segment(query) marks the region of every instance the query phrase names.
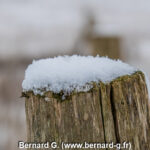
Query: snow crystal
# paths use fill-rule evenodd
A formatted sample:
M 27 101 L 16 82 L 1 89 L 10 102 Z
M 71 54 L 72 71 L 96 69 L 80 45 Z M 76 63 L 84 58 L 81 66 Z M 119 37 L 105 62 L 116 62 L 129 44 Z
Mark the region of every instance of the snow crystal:
M 97 57 L 89 56 L 80 56 L 75 55 L 71 56 L 60 56 L 53 58 L 42 59 L 40 60 L 35 61 L 30 65 L 28 67 L 25 73 L 25 78 L 22 84 L 23 90 L 26 91 L 32 91 L 36 94 L 43 94 L 43 92 L 48 91 L 53 91 L 54 93 L 58 93 L 62 91 L 65 93 L 69 93 L 75 90 L 76 91 L 87 91 L 91 89 L 92 87 L 92 82 L 97 82 L 101 81 L 105 83 L 110 82 L 115 79 L 121 76 L 126 75 L 130 75 L 138 71 L 137 69 L 119 60 L 113 60 L 106 57 L 102 57 L 96 56 Z

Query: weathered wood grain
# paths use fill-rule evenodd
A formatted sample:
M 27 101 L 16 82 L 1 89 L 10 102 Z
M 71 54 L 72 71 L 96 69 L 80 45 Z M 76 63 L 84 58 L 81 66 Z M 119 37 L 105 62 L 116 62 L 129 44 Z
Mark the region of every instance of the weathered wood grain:
M 30 92 L 24 93 L 26 97 L 25 104 L 26 109 L 27 131 L 27 142 L 44 142 L 48 141 L 50 142 L 55 141 L 60 144 L 62 142 L 84 143 L 85 142 L 108 143 L 112 142 L 116 143 L 131 142 L 132 146 L 131 150 L 150 150 L 150 108 L 148 102 L 148 94 L 144 76 L 142 72 L 138 72 L 130 76 L 124 76 L 117 79 L 107 84 L 101 83 L 97 84 L 93 84 L 93 89 L 88 92 L 74 93 L 65 100 L 61 100 L 59 95 L 55 95 L 51 92 L 47 92 L 44 96 L 37 96 Z

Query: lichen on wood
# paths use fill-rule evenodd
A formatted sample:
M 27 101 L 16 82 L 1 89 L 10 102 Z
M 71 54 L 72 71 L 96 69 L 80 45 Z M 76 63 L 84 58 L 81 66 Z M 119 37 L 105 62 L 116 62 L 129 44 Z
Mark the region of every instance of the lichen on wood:
M 148 99 L 148 94 L 144 74 L 141 72 L 137 72 L 134 74 L 121 77 L 107 84 L 102 82 L 93 84 L 93 89 L 87 92 L 74 92 L 66 98 L 68 100 L 61 100 L 61 95 L 63 94 L 57 95 L 50 91 L 45 93 L 43 96 L 37 96 L 32 92 L 27 92 L 23 94 L 26 96 L 25 105 L 26 109 L 27 131 L 27 142 L 44 142 L 48 141 L 50 142 L 55 141 L 59 144 L 62 142 L 76 142 L 81 143 L 85 142 L 98 143 L 108 143 L 112 142 L 117 143 L 123 143 L 124 141 L 131 142 L 132 150 L 150 150 L 150 109 Z M 49 100 L 45 100 L 46 97 Z

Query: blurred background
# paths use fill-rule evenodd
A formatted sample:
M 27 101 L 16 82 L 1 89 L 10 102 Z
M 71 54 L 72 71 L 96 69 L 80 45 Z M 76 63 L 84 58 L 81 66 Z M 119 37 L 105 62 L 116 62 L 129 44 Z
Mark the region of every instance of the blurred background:
M 18 141 L 26 141 L 26 128 L 24 104 L 24 99 L 20 98 L 22 90 L 21 84 L 24 77 L 24 72 L 30 62 L 31 64 L 33 59 L 37 59 L 57 56 L 58 55 L 70 55 L 74 54 L 87 55 L 94 55 L 107 56 L 111 58 L 118 59 L 118 58 L 136 67 L 143 69 L 148 75 L 150 78 L 150 69 L 149 65 L 150 61 L 150 2 L 145 0 L 128 0 L 124 1 L 116 0 L 112 1 L 108 0 L 34 0 L 0 0 L 0 150 L 18 150 L 17 145 Z

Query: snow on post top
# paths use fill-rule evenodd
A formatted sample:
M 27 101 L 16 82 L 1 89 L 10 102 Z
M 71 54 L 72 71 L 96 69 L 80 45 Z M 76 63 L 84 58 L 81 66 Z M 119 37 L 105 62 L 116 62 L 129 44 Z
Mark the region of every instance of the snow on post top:
M 72 56 L 60 56 L 53 58 L 42 59 L 37 61 L 32 61 L 34 62 L 30 65 L 29 65 L 25 73 L 25 78 L 22 84 L 23 90 L 26 91 L 32 91 L 36 94 L 42 94 L 41 90 L 47 91 L 51 91 L 55 93 L 58 93 L 62 91 L 65 93 L 69 93 L 75 90 L 79 92 L 80 91 L 86 91 L 91 90 L 92 86 L 91 82 L 97 82 L 101 81 L 105 83 L 113 80 L 121 76 L 126 75 L 130 75 L 137 71 L 138 70 L 129 65 L 119 60 L 113 60 L 105 57 L 101 57 L 97 56 L 96 57 L 90 56 L 80 56 L 74 55 Z

